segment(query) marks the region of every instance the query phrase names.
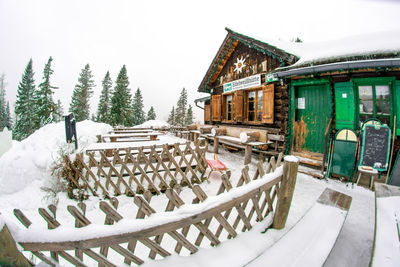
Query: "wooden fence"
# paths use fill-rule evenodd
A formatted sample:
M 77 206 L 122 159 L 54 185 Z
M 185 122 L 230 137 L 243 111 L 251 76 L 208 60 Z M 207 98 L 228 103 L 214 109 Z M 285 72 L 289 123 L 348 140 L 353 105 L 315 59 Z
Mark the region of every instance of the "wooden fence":
M 74 162 L 67 156 L 64 157 L 65 175 L 69 181 L 71 189 L 87 193 L 88 191 L 95 196 L 101 194 L 105 197 L 109 198 L 115 195 L 125 194 L 129 196 L 133 196 L 137 193 L 141 194 L 148 190 L 153 193 L 157 194 L 177 184 L 186 185 L 191 187 L 196 183 L 201 183 L 204 179 L 204 175 L 207 165 L 205 158 L 205 153 L 208 146 L 201 146 L 197 143 L 188 142 L 185 144 L 164 145 L 102 151 L 87 152 L 86 155 L 82 154 L 77 154 Z
M 137 210 L 136 219 L 124 219 L 118 210 L 118 202 L 116 198 L 100 202 L 99 208 L 105 214 L 105 226 L 99 227 L 118 227 L 118 225 L 109 226 L 117 222 L 125 221 L 125 227 L 139 222 L 139 227 L 122 232 L 118 230 L 109 234 L 87 236 L 81 237 L 83 232 L 79 229 L 68 228 L 75 233 L 68 234 L 64 241 L 56 235 L 57 241 L 49 242 L 51 232 L 56 230 L 41 231 L 38 236 L 38 240 L 32 241 L 31 222 L 20 210 L 14 210 L 14 214 L 27 229 L 23 235 L 28 237 L 27 242 L 20 238 L 19 243 L 26 251 L 30 251 L 43 261 L 53 266 L 57 264 L 65 265 L 69 263 L 78 266 L 84 266 L 96 264 L 100 266 L 117 266 L 125 263 L 139 265 L 150 259 L 160 259 L 175 253 L 182 255 L 189 255 L 197 252 L 202 247 L 215 246 L 228 239 L 235 238 L 238 234 L 251 229 L 255 223 L 262 220 L 271 213 L 279 202 L 287 202 L 287 194 L 293 194 L 294 185 L 290 191 L 282 187 L 289 183 L 280 183 L 287 180 L 296 181 L 298 162 L 284 162 L 283 171 L 279 168 L 275 171 L 276 166 L 280 164 L 280 159 L 271 158 L 265 170 L 264 165 L 260 160 L 252 179 L 250 177 L 247 165 L 243 170 L 235 188 L 232 184 L 228 176 L 222 174 L 222 181 L 216 196 L 208 196 L 199 185 L 192 186 L 193 198 L 192 204 L 186 204 L 183 214 L 190 213 L 183 217 L 179 207 L 185 204 L 180 196 L 181 188 L 178 184 L 173 188 L 165 189 L 166 196 L 165 209 L 157 211 L 151 205 L 152 193 L 147 191 L 141 196 L 136 195 L 133 201 L 135 205 L 131 210 Z M 75 227 L 80 228 L 86 227 L 91 224 L 91 220 L 85 215 L 86 207 L 84 203 L 79 203 L 77 207 L 68 205 L 68 211 L 75 219 Z M 39 208 L 39 213 L 47 223 L 49 229 L 59 228 L 61 224 L 57 219 L 55 206 L 49 206 L 48 209 Z M 286 210 L 269 218 L 282 217 L 287 217 L 289 206 Z M 160 224 L 155 215 L 160 214 L 165 219 Z M 274 172 L 266 176 L 263 175 L 272 171 Z M 212 200 L 203 204 L 208 199 Z M 75 240 L 71 237 L 80 238 Z

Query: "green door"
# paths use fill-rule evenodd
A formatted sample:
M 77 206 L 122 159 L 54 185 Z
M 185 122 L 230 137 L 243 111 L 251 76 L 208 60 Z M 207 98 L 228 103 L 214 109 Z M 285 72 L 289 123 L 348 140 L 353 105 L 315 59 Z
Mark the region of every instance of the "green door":
M 327 82 L 320 84 L 295 86 L 295 110 L 294 133 L 294 147 L 296 151 L 305 151 L 323 153 L 325 144 L 325 132 L 332 114 L 332 98 L 330 86 Z

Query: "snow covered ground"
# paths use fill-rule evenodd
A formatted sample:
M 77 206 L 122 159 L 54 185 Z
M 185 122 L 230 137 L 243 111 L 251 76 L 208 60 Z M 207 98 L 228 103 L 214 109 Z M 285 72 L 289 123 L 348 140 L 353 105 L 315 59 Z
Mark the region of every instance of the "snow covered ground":
M 326 187 L 342 192 L 353 197 L 351 208 L 336 244 L 328 258 L 325 266 L 367 266 L 371 259 L 374 235 L 375 212 L 374 193 L 367 189 L 357 186 L 352 187 L 335 180 L 323 181 L 298 173 L 294 196 L 285 230 L 272 230 L 262 233 L 271 218 L 267 218 L 262 222 L 258 223 L 251 231 L 243 233 L 237 238 L 223 242 L 218 247 L 210 248 L 201 248 L 199 252 L 189 257 L 174 255 L 161 260 L 146 262 L 143 266 L 242 266 L 260 255 L 279 239 L 299 221 L 315 202 Z M 54 179 L 51 175 L 52 167 L 59 161 L 60 151 L 71 149 L 65 142 L 65 136 L 64 123 L 46 125 L 22 142 L 14 142 L 12 149 L 0 157 L 0 220 L 5 222 L 17 239 L 22 226 L 13 215 L 13 209 L 18 208 L 36 225 L 46 231 L 46 225 L 36 210 L 40 207 L 46 207 L 49 203 L 58 205 L 57 217 L 59 221 L 68 221 L 73 225 L 73 220 L 66 210 L 66 205 L 76 205 L 76 201 L 68 199 L 65 193 L 54 193 L 50 190 L 42 189 L 54 187 Z M 104 134 L 112 129 L 110 125 L 85 121 L 77 124 L 80 150 L 96 141 L 96 134 Z M 235 179 L 239 178 L 243 160 L 243 153 L 229 153 L 221 148 L 220 158 L 232 172 L 231 178 L 235 185 Z M 129 214 L 132 206 L 132 199 L 124 196 L 118 196 L 120 204 L 118 210 L 127 218 L 134 218 L 136 214 Z M 104 223 L 104 218 L 95 218 L 92 211 L 98 208 L 98 198 L 92 197 L 86 201 L 87 207 L 87 216 L 94 222 Z M 220 184 L 219 173 L 212 173 L 210 185 L 206 183 L 201 186 L 207 193 L 216 192 Z M 250 172 L 255 171 L 255 159 L 250 166 Z M 186 188 L 181 194 L 184 199 Z M 211 158 L 212 154 L 208 152 L 207 157 Z M 282 256 L 289 251 L 282 251 Z M 157 202 L 152 200 L 152 205 Z

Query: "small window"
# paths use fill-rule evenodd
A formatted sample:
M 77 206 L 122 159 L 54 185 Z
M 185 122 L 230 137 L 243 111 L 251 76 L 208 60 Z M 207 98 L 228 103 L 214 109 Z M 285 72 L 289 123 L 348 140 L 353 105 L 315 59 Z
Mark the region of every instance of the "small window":
M 226 119 L 228 120 L 232 120 L 232 109 L 233 111 L 232 103 L 233 105 L 232 99 L 232 95 L 228 95 L 226 98 L 227 108 L 226 106 L 227 110 L 226 112 L 227 116 Z
M 263 94 L 262 90 L 258 90 L 254 91 L 248 91 L 247 94 L 247 120 L 250 122 L 262 122 L 262 116 L 263 98 Z
M 360 124 L 368 119 L 373 118 L 380 119 L 384 124 L 390 125 L 391 107 L 390 87 L 387 85 L 372 84 L 370 85 L 362 85 L 358 86 L 359 100 L 359 116 Z
M 224 95 L 224 102 L 223 100 L 224 109 L 223 116 L 225 121 L 232 121 L 235 119 L 234 112 L 235 104 L 235 100 L 232 93 L 228 95 Z

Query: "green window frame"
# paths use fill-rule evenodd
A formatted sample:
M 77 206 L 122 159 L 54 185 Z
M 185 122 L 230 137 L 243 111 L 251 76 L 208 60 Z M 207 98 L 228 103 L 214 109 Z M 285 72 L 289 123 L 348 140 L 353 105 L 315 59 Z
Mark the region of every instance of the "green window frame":
M 367 78 L 353 79 L 355 87 L 357 118 L 359 128 L 364 121 L 371 118 L 378 119 L 393 129 L 393 118 L 395 109 L 393 85 L 394 77 L 380 77 L 378 78 Z

